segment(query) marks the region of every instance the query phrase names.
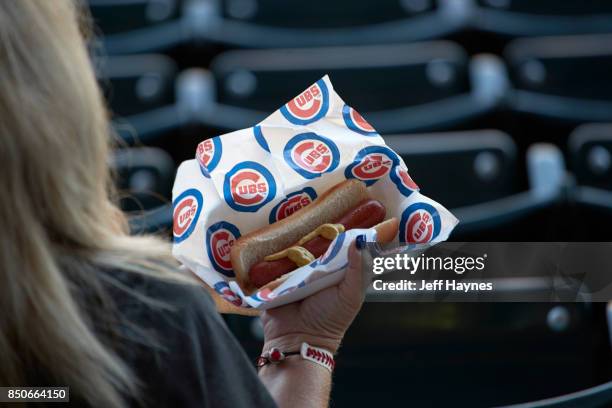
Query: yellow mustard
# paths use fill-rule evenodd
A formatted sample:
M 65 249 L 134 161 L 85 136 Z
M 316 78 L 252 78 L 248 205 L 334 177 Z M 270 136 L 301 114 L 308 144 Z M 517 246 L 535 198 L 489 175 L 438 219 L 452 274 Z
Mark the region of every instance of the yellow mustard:
M 300 246 L 320 235 L 325 238 L 331 240 L 335 239 L 339 234 L 345 231 L 343 224 L 332 224 L 328 223 L 320 226 L 302 238 L 296 245 L 274 254 L 269 255 L 264 258 L 265 261 L 274 261 L 287 257 L 299 267 L 306 265 L 315 260 L 313 254 L 305 248 Z
M 345 231 L 344 225 L 340 224 L 335 224 L 327 223 L 321 225 L 298 241 L 297 245 L 302 245 L 320 235 L 321 236 L 329 240 L 333 240 L 341 233 Z
M 273 261 L 281 259 L 287 257 L 298 266 L 300 267 L 308 264 L 315 260 L 313 254 L 306 249 L 300 246 L 293 246 L 275 254 L 269 255 L 264 258 L 265 261 Z

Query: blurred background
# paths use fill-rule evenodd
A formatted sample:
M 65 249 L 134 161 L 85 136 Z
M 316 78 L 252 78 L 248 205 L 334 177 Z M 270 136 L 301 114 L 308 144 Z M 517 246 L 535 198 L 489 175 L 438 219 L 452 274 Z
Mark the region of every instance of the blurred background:
M 329 74 L 338 93 L 384 136 L 387 143 L 402 156 L 423 193 L 450 208 L 461 221 L 450 240 L 458 241 L 610 241 L 612 226 L 612 2 L 603 0 L 348 0 L 295 2 L 266 0 L 88 0 L 99 35 L 91 45 L 98 77 L 111 109 L 120 143 L 112 162 L 125 195 L 120 205 L 131 214 L 133 232 L 154 231 L 169 235 L 171 190 L 176 168 L 181 161 L 193 158 L 199 141 L 233 130 L 251 126 L 325 74 Z M 611 379 L 610 333 L 605 303 L 555 304 L 536 303 L 466 304 L 367 303 L 345 340 L 338 363 L 332 400 L 334 406 L 386 404 L 428 406 L 492 406 L 536 400 L 588 388 Z M 252 358 L 260 352 L 262 333 L 258 319 L 230 316 L 225 319 Z

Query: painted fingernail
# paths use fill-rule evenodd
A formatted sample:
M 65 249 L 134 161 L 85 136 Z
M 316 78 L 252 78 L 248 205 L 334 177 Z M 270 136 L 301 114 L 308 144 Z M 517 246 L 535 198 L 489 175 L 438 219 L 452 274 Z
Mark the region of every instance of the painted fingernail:
M 366 239 L 365 235 L 358 235 L 356 238 L 356 248 L 360 250 L 366 247 Z

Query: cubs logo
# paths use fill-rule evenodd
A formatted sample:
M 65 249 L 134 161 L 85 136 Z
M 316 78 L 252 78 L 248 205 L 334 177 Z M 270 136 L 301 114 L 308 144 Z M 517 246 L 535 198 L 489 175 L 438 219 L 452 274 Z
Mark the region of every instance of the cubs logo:
M 317 197 L 317 195 L 314 189 L 310 187 L 307 187 L 303 189 L 289 194 L 285 198 L 273 208 L 269 216 L 269 223 L 271 224 L 287 217 L 312 203 Z
M 274 198 L 276 194 L 276 183 L 270 171 L 260 164 L 252 161 L 245 161 L 234 166 L 225 176 L 223 188 L 225 201 L 232 208 L 237 211 L 248 212 L 255 212 Z
M 298 289 L 298 286 L 291 286 L 283 290 L 278 293 L 278 297 L 288 294 L 292 292 L 293 292 Z
M 261 128 L 261 126 L 257 125 L 253 127 L 254 135 L 256 141 L 265 151 L 270 152 L 269 146 L 268 146 L 267 142 L 264 137 Z
M 366 136 L 371 136 L 378 135 L 377 131 L 355 110 L 348 105 L 344 105 L 343 110 L 343 118 L 345 123 L 348 128 L 356 132 Z
M 408 196 L 415 191 L 419 191 L 418 185 L 414 182 L 406 169 L 401 166 L 396 166 L 396 168 L 392 171 L 390 175 L 392 180 L 396 185 L 398 189 L 404 196 Z
M 210 178 L 210 172 L 213 171 L 219 162 L 222 154 L 222 145 L 220 137 L 213 137 L 215 138 L 205 140 L 198 145 L 196 153 L 196 158 L 200 166 L 200 170 L 205 177 Z
M 329 105 L 329 97 L 327 87 L 323 79 L 321 79 L 283 106 L 280 110 L 283 116 L 291 123 L 299 125 L 304 125 L 315 122 L 326 115 Z
M 286 162 L 299 174 L 305 178 L 310 179 L 320 177 L 322 174 L 333 171 L 339 164 L 339 151 L 335 143 L 327 138 L 311 132 L 296 135 L 286 144 L 283 155 Z
M 303 279 L 299 284 L 292 286 L 289 287 L 283 290 L 278 293 L 277 297 L 290 293 L 305 286 L 307 284 L 306 283 Z
M 230 288 L 227 282 L 223 281 L 218 281 L 214 286 L 214 290 L 222 296 L 223 298 L 236 306 L 242 306 L 242 299 L 234 292 Z
M 233 271 L 230 256 L 230 250 L 236 241 L 240 236 L 240 232 L 236 226 L 228 222 L 220 221 L 210 226 L 207 231 L 206 236 L 206 247 L 208 256 L 214 269 L 228 277 L 234 277 L 235 275 Z
M 370 146 L 359 151 L 352 164 L 347 167 L 345 171 L 345 175 L 346 179 L 355 178 L 362 180 L 368 186 L 372 185 L 379 179 L 387 175 L 393 168 L 399 164 L 399 158 L 392 150 L 384 146 Z
M 173 232 L 174 242 L 178 243 L 186 239 L 194 230 L 203 206 L 203 198 L 200 192 L 195 189 L 188 189 L 178 196 L 173 202 Z
M 263 289 L 259 291 L 252 295 L 250 296 L 254 299 L 260 302 L 266 302 L 272 300 L 276 297 L 271 289 L 267 288 L 263 288 Z
M 420 202 L 410 205 L 403 211 L 400 223 L 399 234 L 399 241 L 404 244 L 422 244 L 430 242 L 438 236 L 441 228 L 441 220 L 438 211 L 430 204 Z

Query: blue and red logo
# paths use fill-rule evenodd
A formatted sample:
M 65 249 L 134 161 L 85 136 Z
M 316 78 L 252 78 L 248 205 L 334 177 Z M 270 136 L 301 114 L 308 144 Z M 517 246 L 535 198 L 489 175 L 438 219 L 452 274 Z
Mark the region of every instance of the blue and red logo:
M 390 174 L 391 179 L 396 185 L 398 189 L 404 196 L 408 196 L 414 192 L 419 190 L 418 185 L 414 182 L 406 169 L 401 166 L 396 166 L 394 170 Z
M 263 149 L 269 153 L 270 151 L 268 144 L 263 135 L 260 124 L 253 127 L 253 130 L 255 139 L 262 149 Z
M 273 208 L 269 216 L 269 223 L 272 224 L 287 217 L 309 205 L 318 197 L 314 189 L 310 187 L 305 187 L 304 189 L 288 194 L 285 199 L 284 199 Z
M 296 135 L 286 144 L 283 155 L 286 162 L 299 174 L 305 178 L 312 179 L 319 177 L 323 174 L 332 171 L 338 166 L 340 153 L 335 143 L 327 138 L 311 132 Z
M 230 207 L 237 211 L 248 212 L 255 212 L 274 198 L 276 194 L 276 183 L 270 171 L 260 164 L 252 161 L 246 161 L 238 164 L 231 169 L 225 176 L 223 188 L 224 196 L 225 200 Z
M 203 206 L 203 198 L 200 192 L 195 189 L 188 189 L 179 195 L 173 202 L 173 232 L 174 242 L 178 243 L 186 239 L 194 230 Z
M 370 146 L 359 151 L 352 164 L 347 167 L 345 171 L 345 175 L 346 179 L 355 178 L 362 180 L 368 187 L 376 182 L 376 181 L 390 173 L 400 162 L 398 157 L 390 148 L 383 146 Z
M 408 206 L 402 213 L 399 230 L 399 241 L 403 244 L 422 244 L 430 242 L 437 237 L 441 229 L 441 220 L 438 211 L 430 204 L 420 202 Z
M 377 131 L 373 127 L 354 109 L 347 105 L 344 105 L 343 110 L 343 118 L 346 125 L 350 129 L 354 131 L 363 135 L 369 136 L 373 136 L 378 135 Z
M 301 287 L 302 287 L 306 284 L 305 283 L 303 280 L 300 284 L 288 287 L 279 292 L 277 296 L 278 297 L 285 295 L 286 295 L 295 291 Z
M 220 221 L 210 226 L 207 231 L 206 236 L 206 247 L 209 258 L 214 269 L 223 274 L 229 277 L 234 277 L 230 256 L 230 251 L 235 242 L 240 236 L 240 232 L 236 226 L 228 222 Z
M 325 116 L 329 107 L 329 96 L 325 81 L 321 79 L 283 106 L 280 110 L 283 116 L 291 123 L 299 125 L 304 125 L 312 123 Z
M 276 296 L 273 294 L 273 290 L 272 290 L 268 288 L 264 288 L 259 291 L 251 295 L 251 299 L 252 298 L 260 302 L 265 302 L 273 300 Z
M 215 137 L 210 139 L 205 140 L 198 145 L 196 153 L 196 158 L 200 166 L 200 170 L 205 177 L 210 178 L 210 173 L 219 163 L 222 153 L 222 145 L 220 137 Z
M 214 286 L 215 291 L 221 295 L 224 299 L 230 302 L 236 306 L 241 306 L 243 302 L 241 298 L 234 292 L 230 288 L 227 282 L 223 281 L 218 281 Z
M 277 297 L 279 297 L 283 295 L 285 295 L 294 291 L 305 286 L 306 284 L 306 282 L 305 281 L 301 281 L 299 284 L 292 286 L 289 287 L 284 289 L 278 293 Z

